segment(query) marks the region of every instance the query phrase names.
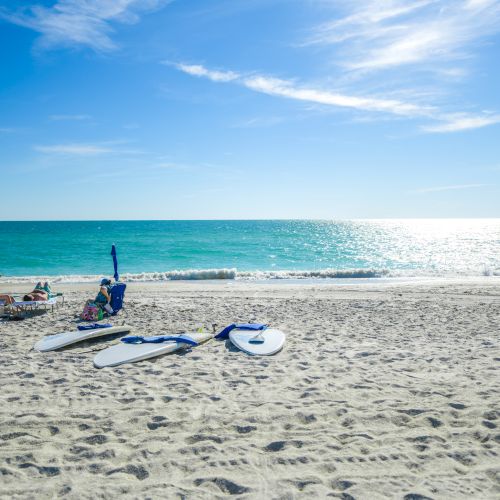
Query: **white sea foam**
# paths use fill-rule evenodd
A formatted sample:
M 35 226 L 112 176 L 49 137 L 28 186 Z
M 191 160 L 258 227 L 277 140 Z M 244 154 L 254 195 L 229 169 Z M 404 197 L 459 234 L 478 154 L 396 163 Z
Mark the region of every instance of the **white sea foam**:
M 231 280 L 236 278 L 238 273 L 236 269 L 211 269 L 199 270 L 194 269 L 190 270 L 176 270 L 163 272 L 132 274 L 130 273 L 121 275 L 122 280 L 131 282 L 152 281 L 190 280 Z
M 119 275 L 122 282 L 141 282 L 183 280 L 231 280 L 236 278 L 237 273 L 236 269 L 214 269 L 196 270 L 177 270 L 162 272 L 126 273 Z M 49 281 L 52 283 L 76 283 L 99 282 L 103 275 L 69 275 L 47 276 L 32 276 L 14 277 L 4 276 L 0 277 L 0 283 L 4 282 L 15 283 L 30 283 L 40 281 Z
M 332 269 L 325 269 L 323 270 L 287 271 L 264 271 L 246 272 L 242 271 L 237 273 L 237 279 L 246 280 L 286 279 L 319 279 L 324 278 L 337 279 L 376 278 L 381 278 L 389 275 L 389 270 L 361 269 L 342 270 Z
M 334 269 L 312 270 L 291 270 L 239 271 L 234 268 L 223 268 L 219 269 L 204 269 L 176 270 L 161 272 L 125 273 L 120 276 L 121 281 L 128 282 L 156 282 L 182 280 L 226 280 L 249 281 L 276 280 L 341 279 L 405 278 L 454 277 L 500 276 L 500 269 L 484 268 L 475 272 L 466 273 L 462 272 L 452 273 L 431 273 L 427 270 L 398 270 L 376 269 L 348 269 L 344 270 Z M 0 283 L 35 283 L 39 281 L 49 281 L 54 284 L 61 283 L 98 283 L 103 275 L 59 275 L 57 276 L 0 276 Z

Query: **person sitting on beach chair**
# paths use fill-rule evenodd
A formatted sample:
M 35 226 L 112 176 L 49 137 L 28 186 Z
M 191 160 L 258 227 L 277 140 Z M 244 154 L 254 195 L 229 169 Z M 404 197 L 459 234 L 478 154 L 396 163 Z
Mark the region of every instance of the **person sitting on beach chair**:
M 103 310 L 109 314 L 113 314 L 113 310 L 110 304 L 111 300 L 111 280 L 106 278 L 102 278 L 100 285 L 100 289 L 98 294 L 95 299 L 95 304 L 99 306 Z

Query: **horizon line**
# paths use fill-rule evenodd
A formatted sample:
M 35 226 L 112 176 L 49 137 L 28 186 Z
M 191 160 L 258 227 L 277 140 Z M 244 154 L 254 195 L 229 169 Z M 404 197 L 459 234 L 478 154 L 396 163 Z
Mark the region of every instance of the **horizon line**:
M 480 216 L 426 217 L 370 217 L 310 218 L 241 218 L 227 219 L 223 218 L 197 219 L 192 218 L 182 219 L 16 219 L 0 219 L 0 223 L 21 222 L 116 222 L 231 222 L 274 221 L 366 221 L 389 220 L 473 220 L 496 219 L 500 219 L 500 216 Z

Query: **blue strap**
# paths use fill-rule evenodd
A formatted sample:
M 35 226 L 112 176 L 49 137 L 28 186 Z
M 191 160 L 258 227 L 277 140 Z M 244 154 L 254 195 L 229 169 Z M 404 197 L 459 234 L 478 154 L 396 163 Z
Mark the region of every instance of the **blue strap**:
M 218 334 L 214 337 L 217 339 L 227 339 L 231 331 L 235 329 L 255 331 L 261 331 L 267 329 L 268 325 L 264 324 L 253 323 L 235 324 L 233 323 L 225 328 Z
M 199 343 L 195 341 L 190 338 L 182 336 L 152 336 L 148 337 L 138 336 L 129 336 L 121 339 L 122 342 L 129 344 L 157 343 L 161 343 L 165 342 L 174 341 L 178 343 L 184 343 L 193 346 L 199 345 Z
M 102 328 L 109 328 L 113 326 L 112 324 L 103 324 L 93 323 L 95 324 L 85 325 L 80 325 L 77 327 L 80 331 L 97 329 Z

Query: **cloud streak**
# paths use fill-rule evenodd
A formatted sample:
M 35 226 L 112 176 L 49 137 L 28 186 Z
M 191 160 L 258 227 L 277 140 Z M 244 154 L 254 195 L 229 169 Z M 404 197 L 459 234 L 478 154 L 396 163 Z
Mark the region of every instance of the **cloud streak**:
M 70 143 L 46 145 L 35 145 L 34 150 L 41 153 L 50 155 L 71 156 L 84 157 L 106 155 L 116 155 L 141 154 L 141 151 L 116 148 L 112 146 L 122 141 L 110 141 L 112 142 L 90 143 Z
M 203 77 L 215 82 L 233 82 L 260 93 L 302 101 L 338 107 L 369 111 L 377 111 L 406 116 L 428 115 L 432 112 L 432 108 L 428 108 L 392 99 L 381 99 L 370 97 L 360 97 L 308 87 L 298 86 L 291 81 L 263 75 L 244 75 L 231 71 L 216 71 L 208 69 L 200 65 L 190 65 L 182 63 L 174 65 L 177 69 L 192 76 Z
M 210 70 L 201 65 L 193 65 L 181 63 L 174 63 L 173 65 L 178 69 L 183 72 L 194 76 L 207 78 L 215 82 L 228 82 L 240 79 L 240 75 L 234 72 L 230 71 L 224 71 Z M 170 65 L 173 63 L 165 62 L 165 64 Z
M 344 16 L 318 26 L 305 45 L 317 44 L 322 45 L 339 45 L 343 56 L 340 61 L 342 66 L 351 70 L 377 70 L 406 65 L 425 65 L 427 70 L 431 64 L 438 70 L 436 64 L 465 58 L 470 56 L 471 47 L 481 42 L 487 37 L 500 32 L 500 0 L 386 0 L 381 9 L 381 2 L 377 0 L 368 0 L 362 3 L 354 0 L 336 2 L 347 9 Z
M 452 132 L 480 128 L 500 122 L 500 115 L 483 114 L 475 115 L 463 113 L 443 113 L 437 107 L 411 103 L 395 99 L 390 99 L 368 96 L 356 96 L 300 85 L 293 81 L 276 78 L 264 75 L 245 75 L 230 71 L 211 70 L 201 65 L 192 65 L 182 63 L 173 65 L 179 70 L 193 76 L 205 78 L 215 83 L 228 82 L 235 83 L 253 91 L 273 96 L 311 103 L 366 112 L 384 113 L 403 117 L 433 120 L 438 123 L 421 127 L 426 132 Z
M 468 76 L 466 65 L 478 47 L 500 31 L 500 0 L 383 0 L 367 0 L 363 3 L 356 0 L 332 0 L 326 5 L 335 7 L 335 18 L 316 27 L 310 37 L 302 46 L 319 45 L 335 49 L 334 63 L 340 70 L 340 77 L 352 81 L 361 81 L 366 85 L 383 86 L 387 92 L 394 91 L 398 94 L 409 95 L 408 83 L 409 79 L 423 87 L 424 92 L 444 97 L 449 84 Z M 446 104 L 441 103 L 438 110 L 436 106 L 427 116 L 435 122 L 419 127 L 425 133 L 450 133 L 477 129 L 500 123 L 500 114 L 488 112 L 466 113 L 447 108 Z M 385 75 L 381 81 L 380 72 Z
M 50 115 L 49 118 L 50 121 L 83 121 L 91 119 L 91 115 L 82 114 L 79 114 L 75 115 Z
M 73 144 L 45 145 L 40 145 L 33 147 L 37 151 L 46 154 L 70 155 L 73 156 L 93 156 L 117 152 L 114 149 L 98 145 L 75 143 Z
M 487 184 L 465 184 L 461 185 L 455 185 L 441 186 L 425 188 L 419 189 L 414 191 L 414 193 L 423 194 L 429 193 L 449 191 L 460 190 L 474 189 L 479 188 L 486 187 L 490 186 Z
M 500 123 L 500 115 L 492 115 L 486 114 L 482 116 L 474 116 L 461 113 L 448 115 L 447 120 L 440 124 L 423 126 L 422 130 L 426 132 L 435 133 L 449 133 L 469 130 L 481 128 Z
M 139 21 L 141 13 L 153 10 L 166 3 L 170 0 L 59 0 L 51 7 L 37 5 L 13 11 L 0 7 L 0 18 L 17 25 L 31 29 L 39 33 L 38 46 L 43 49 L 52 49 L 60 46 L 73 47 L 85 46 L 100 52 L 108 51 L 118 48 L 111 38 L 114 23 L 122 23 L 133 24 Z

